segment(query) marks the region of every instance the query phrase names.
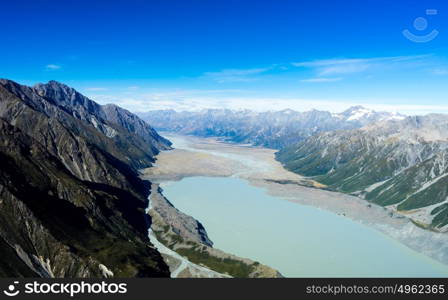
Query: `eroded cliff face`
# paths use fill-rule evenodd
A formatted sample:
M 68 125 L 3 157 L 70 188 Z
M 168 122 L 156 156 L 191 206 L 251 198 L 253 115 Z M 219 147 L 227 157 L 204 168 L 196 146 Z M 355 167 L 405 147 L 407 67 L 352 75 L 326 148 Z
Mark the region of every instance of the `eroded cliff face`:
M 152 208 L 164 222 L 168 226 L 169 226 L 174 233 L 189 240 L 211 247 L 213 246 L 213 242 L 210 240 L 206 231 L 202 224 L 197 220 L 174 207 L 171 202 L 163 196 L 162 191 L 158 184 L 153 184 L 152 189 L 151 206 Z
M 126 111 L 116 111 L 113 118 L 99 105 L 66 86 L 56 82 L 29 88 L 7 80 L 0 81 L 0 276 L 83 277 L 132 276 L 169 276 L 169 270 L 157 250 L 148 242 L 147 231 L 151 220 L 145 213 L 150 184 L 138 178 L 138 168 L 150 166 L 156 153 L 170 147 L 170 143 L 161 137 L 149 126 Z

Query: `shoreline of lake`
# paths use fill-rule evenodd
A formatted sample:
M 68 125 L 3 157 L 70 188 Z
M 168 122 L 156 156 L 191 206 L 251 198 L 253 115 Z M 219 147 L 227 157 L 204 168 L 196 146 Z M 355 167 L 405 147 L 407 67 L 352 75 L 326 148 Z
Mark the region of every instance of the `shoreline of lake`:
M 167 137 L 174 141 L 175 150 L 164 152 L 158 155 L 155 167 L 144 170 L 145 176 L 156 182 L 178 181 L 183 178 L 199 176 L 214 177 L 234 177 L 246 180 L 252 185 L 263 189 L 269 195 L 298 204 L 307 205 L 335 213 L 382 232 L 412 249 L 431 257 L 443 263 L 448 264 L 448 235 L 430 232 L 414 225 L 410 220 L 383 207 L 373 205 L 362 199 L 345 194 L 304 186 L 310 184 L 309 180 L 284 169 L 279 162 L 274 159 L 275 150 L 256 147 L 251 147 L 225 143 L 209 138 L 208 139 L 171 135 Z M 284 184 L 280 181 L 293 182 Z

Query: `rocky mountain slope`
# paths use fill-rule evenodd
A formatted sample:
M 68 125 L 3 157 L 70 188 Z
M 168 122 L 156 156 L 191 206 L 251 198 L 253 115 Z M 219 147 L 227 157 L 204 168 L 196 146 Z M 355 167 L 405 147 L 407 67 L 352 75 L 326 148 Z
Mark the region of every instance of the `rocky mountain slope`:
M 8 80 L 0 80 L 0 245 L 0 277 L 30 276 L 51 277 L 96 277 L 169 276 L 169 271 L 158 251 L 151 246 L 147 236 L 150 219 L 145 213 L 150 184 L 139 178 L 138 168 L 150 166 L 159 151 L 170 147 L 170 143 L 161 137 L 150 127 L 135 116 L 119 108 L 99 105 L 70 88 L 55 81 L 33 87 L 27 87 Z
M 226 109 L 210 109 L 197 112 L 177 112 L 173 110 L 167 110 L 151 111 L 140 116 L 157 129 L 160 130 L 206 137 L 212 136 L 221 137 L 228 141 L 240 143 L 247 143 L 274 148 L 281 148 L 295 143 L 321 132 L 342 129 L 350 129 L 359 128 L 369 123 L 384 120 L 405 118 L 401 115 L 384 112 L 376 112 L 360 106 L 355 106 L 341 113 L 335 114 L 325 111 L 314 110 L 306 112 L 298 112 L 290 109 L 279 111 L 262 112 L 258 113 L 249 110 L 239 111 L 234 111 Z
M 437 231 L 448 231 L 448 115 L 433 115 L 408 117 L 403 120 L 386 121 L 368 125 L 360 129 L 321 133 L 302 142 L 284 149 L 277 154 L 277 158 L 289 169 L 297 173 L 309 176 L 333 189 L 358 195 L 374 203 L 389 207 L 412 218 L 418 225 Z

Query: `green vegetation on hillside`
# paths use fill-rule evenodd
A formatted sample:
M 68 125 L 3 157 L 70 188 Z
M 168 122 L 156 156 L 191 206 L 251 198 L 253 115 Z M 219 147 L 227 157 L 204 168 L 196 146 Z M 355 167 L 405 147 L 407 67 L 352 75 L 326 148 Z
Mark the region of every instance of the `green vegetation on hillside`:
M 441 203 L 448 198 L 448 182 L 447 169 L 448 152 L 446 148 L 436 142 L 432 143 L 422 141 L 410 143 L 404 142 L 395 136 L 386 138 L 368 134 L 361 130 L 328 133 L 312 137 L 301 143 L 286 148 L 276 153 L 276 158 L 289 170 L 308 177 L 325 185 L 330 190 L 359 195 L 373 203 L 384 206 L 398 204 L 397 209 L 401 211 L 410 211 Z M 433 210 L 434 219 L 429 226 L 433 228 L 440 228 L 448 224 L 448 210 L 445 206 L 437 210 Z
M 176 251 L 181 255 L 187 257 L 190 261 L 199 265 L 205 266 L 215 271 L 223 274 L 227 274 L 237 278 L 248 278 L 251 273 L 255 271 L 255 267 L 259 264 L 255 261 L 253 264 L 249 265 L 241 261 L 230 259 L 232 258 L 221 258 L 210 255 L 205 246 L 196 245 L 191 248 L 180 248 Z
M 159 219 L 156 226 L 153 226 L 153 231 L 159 241 L 166 246 L 181 255 L 185 257 L 190 261 L 196 264 L 201 265 L 222 274 L 227 274 L 233 277 L 240 278 L 248 278 L 256 269 L 259 264 L 258 262 L 248 264 L 240 260 L 233 259 L 228 257 L 218 257 L 213 255 L 208 251 L 209 247 L 192 241 L 187 241 L 179 235 L 173 232 L 169 225 L 161 224 Z

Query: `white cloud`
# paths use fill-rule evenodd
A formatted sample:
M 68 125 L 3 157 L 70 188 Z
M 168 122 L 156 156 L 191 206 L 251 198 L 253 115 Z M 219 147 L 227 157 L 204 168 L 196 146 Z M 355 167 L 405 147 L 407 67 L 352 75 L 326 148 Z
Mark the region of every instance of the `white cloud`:
M 260 111 L 290 109 L 301 111 L 316 109 L 334 112 L 339 112 L 355 105 L 362 105 L 375 110 L 397 112 L 413 115 L 418 115 L 437 112 L 448 113 L 448 105 L 425 105 L 423 101 L 421 105 L 392 104 L 396 103 L 406 103 L 405 99 L 387 99 L 383 98 L 375 99 L 362 98 L 356 99 L 351 98 L 347 100 L 334 94 L 323 94 L 322 99 L 291 98 L 281 97 L 276 98 L 256 97 L 256 95 L 263 95 L 256 91 L 235 90 L 227 89 L 205 90 L 188 90 L 170 89 L 147 93 L 148 89 L 143 86 L 139 89 L 132 87 L 124 87 L 120 94 L 109 92 L 102 95 L 89 95 L 95 100 L 103 104 L 111 102 L 135 112 L 142 112 L 159 109 L 168 109 L 192 111 L 207 108 L 249 109 Z M 401 56 L 391 57 L 331 59 L 300 62 L 291 64 L 296 67 L 307 68 L 313 71 L 310 78 L 303 78 L 301 82 L 317 83 L 334 82 L 351 78 L 349 74 L 356 74 L 364 72 L 362 77 L 367 78 L 388 72 L 391 67 L 405 72 L 419 68 L 425 72 L 432 72 L 442 75 L 447 73 L 446 65 L 435 65 L 435 61 L 428 55 L 419 56 Z M 240 69 L 227 69 L 217 72 L 207 72 L 202 75 L 201 79 L 212 80 L 219 83 L 255 81 L 268 74 L 277 73 L 282 67 L 278 65 L 272 65 L 266 68 Z M 285 95 L 280 90 L 277 95 Z M 316 88 L 321 86 L 316 84 Z M 273 70 L 277 72 L 268 72 Z
M 350 63 L 352 64 L 347 64 L 328 66 L 320 70 L 319 74 L 322 75 L 344 74 L 357 73 L 362 72 L 368 69 L 371 65 L 367 63 Z
M 327 59 L 311 61 L 292 63 L 293 66 L 298 67 L 310 68 L 315 70 L 319 76 L 324 76 L 340 74 L 345 74 L 358 73 L 373 69 L 388 67 L 395 65 L 401 67 L 415 63 L 421 63 L 423 59 L 428 57 L 430 55 L 419 55 L 415 56 L 405 56 L 385 57 L 365 58 L 361 58 Z
M 108 90 L 108 88 L 100 87 L 89 87 L 91 88 L 86 88 L 83 90 L 88 91 L 94 91 L 92 92 L 100 91 L 104 91 Z
M 250 82 L 258 80 L 269 71 L 276 70 L 276 74 L 289 69 L 290 65 L 291 66 L 313 70 L 316 75 L 312 78 L 302 80 L 305 82 L 322 82 L 339 81 L 343 79 L 340 75 L 346 75 L 367 72 L 379 71 L 384 72 L 391 68 L 402 70 L 410 67 L 427 66 L 435 62 L 428 59 L 433 55 L 411 55 L 407 56 L 374 57 L 370 58 L 346 58 L 324 59 L 300 62 L 295 62 L 288 65 L 274 64 L 268 67 L 261 68 L 241 69 L 226 69 L 216 72 L 204 72 L 200 78 L 211 80 L 219 83 Z
M 257 80 L 256 75 L 259 75 L 270 70 L 272 68 L 256 68 L 252 69 L 227 69 L 217 72 L 208 72 L 204 73 L 202 77 L 205 78 L 210 79 L 219 83 L 234 82 L 247 82 Z
M 301 82 L 321 83 L 330 82 L 334 82 L 339 81 L 343 79 L 342 77 L 335 77 L 331 78 L 327 77 L 315 77 L 317 78 L 313 78 L 305 79 L 301 80 Z
M 448 69 L 436 69 L 432 70 L 432 73 L 436 75 L 448 75 Z
M 61 66 L 59 65 L 53 64 L 49 64 L 45 66 L 45 69 L 48 70 L 56 70 L 61 69 Z
M 319 60 L 310 61 L 294 63 L 291 64 L 297 67 L 316 67 L 336 65 L 343 65 L 348 64 L 363 63 L 373 59 L 323 59 Z
M 342 99 L 318 99 L 296 98 L 266 98 L 249 96 L 245 97 L 220 96 L 211 94 L 194 94 L 189 91 L 169 91 L 138 95 L 131 97 L 121 97 L 105 95 L 96 95 L 91 98 L 102 104 L 113 103 L 134 112 L 144 112 L 152 110 L 167 109 L 173 109 L 179 111 L 196 111 L 209 108 L 216 109 L 223 108 L 237 110 L 247 109 L 257 111 L 276 111 L 286 109 L 291 109 L 299 111 L 307 111 L 315 109 L 333 112 L 341 112 L 352 106 L 359 105 L 378 111 L 398 112 L 403 114 L 412 115 L 422 115 L 430 113 L 448 113 L 448 105 L 388 104 L 396 102 L 396 99 L 364 99 L 347 101 Z

